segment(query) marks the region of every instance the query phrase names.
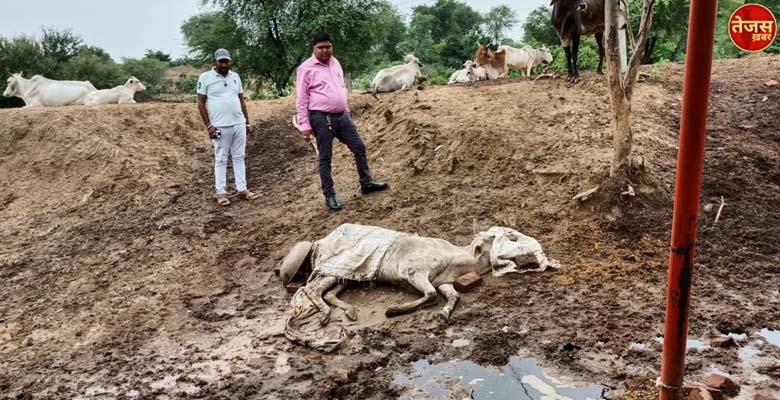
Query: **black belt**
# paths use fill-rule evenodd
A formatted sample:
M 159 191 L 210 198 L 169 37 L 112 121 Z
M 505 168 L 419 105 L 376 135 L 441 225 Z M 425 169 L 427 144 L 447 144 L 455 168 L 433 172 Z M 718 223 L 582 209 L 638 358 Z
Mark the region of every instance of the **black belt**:
M 322 115 L 327 116 L 336 117 L 340 118 L 344 113 L 344 112 L 333 113 L 315 110 L 309 110 L 309 113 L 315 115 Z

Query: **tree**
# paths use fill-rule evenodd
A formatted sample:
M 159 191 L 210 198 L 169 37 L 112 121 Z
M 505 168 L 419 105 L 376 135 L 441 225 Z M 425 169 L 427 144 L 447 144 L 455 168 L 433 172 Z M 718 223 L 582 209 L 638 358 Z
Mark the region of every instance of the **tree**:
M 608 72 L 608 79 L 613 116 L 612 120 L 614 132 L 613 140 L 614 154 L 610 169 L 610 177 L 620 182 L 628 176 L 630 165 L 630 157 L 632 148 L 633 136 L 631 128 L 631 101 L 635 82 L 639 72 L 639 66 L 652 22 L 654 0 L 643 0 L 642 15 L 639 30 L 639 38 L 634 47 L 625 75 L 621 75 L 618 35 L 619 0 L 605 0 L 605 29 Z
M 246 45 L 242 48 L 241 61 L 243 69 L 273 82 L 278 94 L 282 94 L 298 64 L 311 54 L 311 37 L 318 31 L 326 31 L 332 35 L 336 54 L 340 59 L 346 73 L 360 71 L 370 65 L 370 59 L 364 55 L 386 35 L 386 29 L 375 24 L 386 2 L 378 0 L 271 0 L 267 1 L 243 0 L 207 0 L 218 6 L 244 30 L 243 41 Z
M 491 42 L 496 45 L 500 45 L 505 33 L 511 30 L 518 23 L 516 12 L 506 5 L 500 5 L 490 9 L 484 18 L 485 22 L 483 28 L 484 32 L 491 38 Z
M 113 61 L 111 55 L 103 49 L 99 47 L 95 46 L 85 45 L 80 45 L 77 50 L 77 57 L 82 57 L 93 56 L 100 60 L 107 61 Z
M 219 48 L 225 48 L 229 50 L 240 72 L 242 65 L 239 58 L 246 45 L 243 40 L 245 33 L 230 16 L 223 12 L 208 12 L 192 16 L 182 24 L 181 30 L 192 57 L 198 60 L 203 64 L 211 64 L 215 50 Z
M 171 57 L 169 53 L 166 53 L 161 50 L 147 49 L 144 54 L 144 58 L 149 58 L 158 60 L 162 62 L 167 63 L 171 62 Z
M 76 56 L 79 47 L 82 43 L 82 39 L 69 30 L 57 31 L 58 30 L 44 28 L 41 43 L 44 56 L 52 58 L 57 62 L 66 62 Z
M 523 38 L 525 42 L 533 46 L 538 47 L 542 45 L 546 45 L 551 47 L 560 43 L 559 39 L 552 26 L 550 12 L 548 6 L 540 6 L 532 11 L 528 16 L 523 24 L 524 34 Z
M 403 54 L 399 47 L 406 37 L 407 29 L 402 17 L 394 6 L 387 4 L 380 6 L 381 10 L 379 14 L 380 17 L 378 21 L 380 26 L 385 26 L 388 34 L 383 38 L 377 50 L 378 56 L 386 61 L 391 61 L 403 59 Z

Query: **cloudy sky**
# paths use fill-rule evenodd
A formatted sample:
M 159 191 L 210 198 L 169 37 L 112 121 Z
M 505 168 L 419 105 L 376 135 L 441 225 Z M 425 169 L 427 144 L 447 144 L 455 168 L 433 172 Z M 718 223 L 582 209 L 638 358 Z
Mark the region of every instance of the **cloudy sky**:
M 24 34 L 39 36 L 42 28 L 69 29 L 83 37 L 85 43 L 105 48 L 117 61 L 122 57 L 141 57 L 146 49 L 160 49 L 171 54 L 175 58 L 186 52 L 180 30 L 181 23 L 189 17 L 201 11 L 201 0 L 136 0 L 132 1 L 102 0 L 27 0 L 23 1 L 3 1 L 3 21 L 0 25 L 0 35 L 12 37 Z M 532 10 L 540 5 L 550 4 L 548 0 L 464 0 L 478 11 L 483 12 L 498 4 L 507 4 L 517 12 L 521 20 Z M 414 6 L 434 4 L 435 0 L 390 0 L 407 16 Z M 509 36 L 517 38 L 522 35 L 519 24 Z

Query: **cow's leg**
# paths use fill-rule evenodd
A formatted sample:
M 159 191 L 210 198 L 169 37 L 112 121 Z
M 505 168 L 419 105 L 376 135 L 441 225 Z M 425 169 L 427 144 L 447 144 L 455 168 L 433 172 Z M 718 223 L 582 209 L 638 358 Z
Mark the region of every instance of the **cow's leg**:
M 448 320 L 451 314 L 458 302 L 460 296 L 452 284 L 448 283 L 447 284 L 443 284 L 438 287 L 438 291 L 446 298 L 447 302 L 446 304 L 439 313 L 439 314 L 445 321 Z
M 325 292 L 324 298 L 325 302 L 332 306 L 339 308 L 345 311 L 346 316 L 353 321 L 357 320 L 358 315 L 357 310 L 354 306 L 342 300 L 337 297 L 340 292 L 348 285 L 344 282 L 337 285 L 329 291 Z
M 566 55 L 567 69 L 568 74 L 570 82 L 572 80 L 574 75 L 572 67 L 572 59 L 571 46 L 566 46 L 568 47 L 564 47 L 565 55 Z
M 323 299 L 323 294 L 326 292 L 337 283 L 337 277 L 320 277 L 308 283 L 304 289 L 308 297 L 321 312 L 320 319 L 321 325 L 326 325 L 330 318 L 331 308 L 327 305 Z
M 578 63 L 578 54 L 580 42 L 580 33 L 575 33 L 572 37 L 572 49 L 571 54 L 572 60 L 573 80 L 571 81 L 575 82 L 579 80 Z
M 436 302 L 437 292 L 435 288 L 428 279 L 427 274 L 417 273 L 411 276 L 411 279 L 407 282 L 424 295 L 421 298 L 413 301 L 390 307 L 386 310 L 385 315 L 389 317 L 407 313 L 414 311 L 424 305 L 431 305 Z
M 603 62 L 605 57 L 604 36 L 604 32 L 599 32 L 594 34 L 598 46 L 599 56 L 599 61 L 597 69 L 597 74 L 602 75 L 603 73 Z

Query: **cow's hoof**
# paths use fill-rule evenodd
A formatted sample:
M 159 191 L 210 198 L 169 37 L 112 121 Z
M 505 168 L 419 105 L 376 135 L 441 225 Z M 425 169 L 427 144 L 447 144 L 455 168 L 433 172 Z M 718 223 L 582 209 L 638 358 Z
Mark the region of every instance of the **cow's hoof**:
M 356 308 L 355 307 L 351 307 L 346 310 L 345 311 L 345 315 L 352 321 L 353 321 L 357 320 L 358 316 L 358 312 Z
M 440 310 L 437 314 L 438 317 L 440 321 L 445 323 L 449 321 L 449 319 L 450 313 L 444 310 Z

